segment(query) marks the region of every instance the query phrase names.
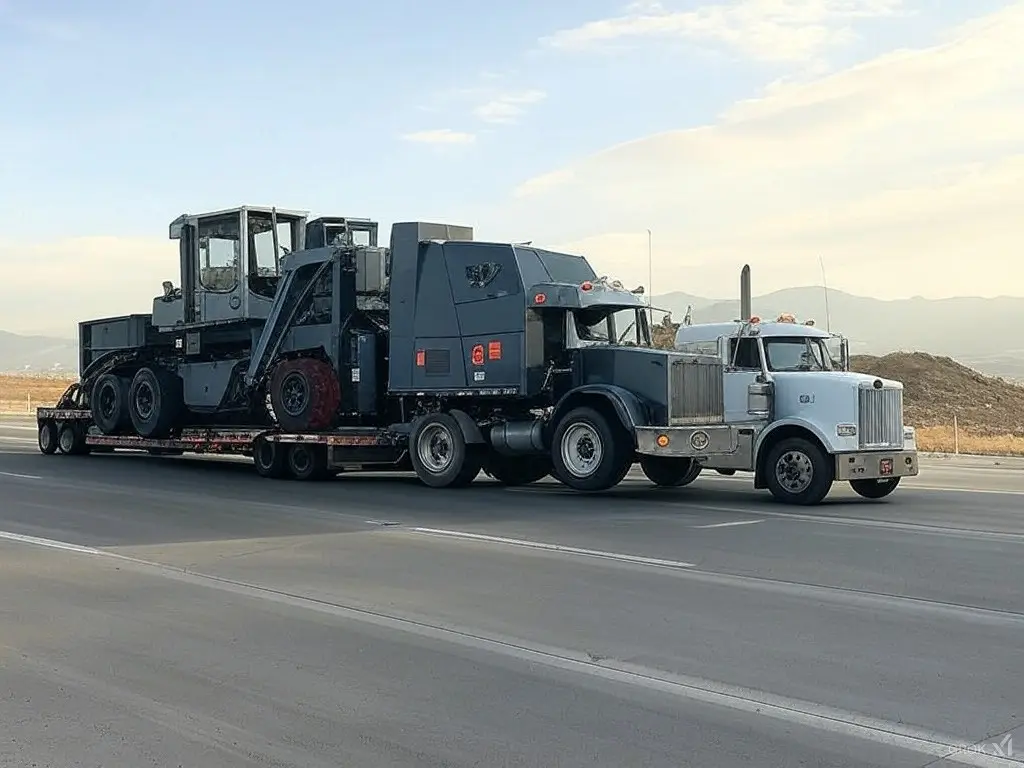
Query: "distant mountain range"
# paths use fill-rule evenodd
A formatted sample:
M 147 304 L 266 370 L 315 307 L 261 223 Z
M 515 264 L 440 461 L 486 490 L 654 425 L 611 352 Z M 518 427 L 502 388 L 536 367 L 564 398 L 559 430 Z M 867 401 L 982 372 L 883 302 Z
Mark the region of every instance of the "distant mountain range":
M 983 373 L 1019 380 L 1024 379 L 1024 337 L 1018 339 L 1017 332 L 1024 330 L 1024 298 L 1000 297 L 991 299 L 966 297 L 932 300 L 917 298 L 885 301 L 832 290 L 828 291 L 828 310 L 826 314 L 825 293 L 821 287 L 798 287 L 753 297 L 752 308 L 754 313 L 765 318 L 773 318 L 784 312 L 794 313 L 801 321 L 813 318 L 818 326 L 841 332 L 851 340 L 851 353 L 879 355 L 894 351 L 923 351 L 936 355 L 949 356 Z M 0 331 L 0 371 L 78 369 L 77 339 L 42 336 L 23 336 Z M 719 300 L 675 292 L 653 297 L 653 306 L 671 311 L 674 322 L 680 322 L 691 305 L 693 323 L 731 321 L 739 316 L 739 299 Z

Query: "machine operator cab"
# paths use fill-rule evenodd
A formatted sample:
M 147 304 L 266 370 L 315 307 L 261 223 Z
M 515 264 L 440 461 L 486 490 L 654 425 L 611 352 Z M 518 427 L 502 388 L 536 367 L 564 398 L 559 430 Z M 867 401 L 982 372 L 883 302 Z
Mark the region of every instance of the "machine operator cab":
M 368 219 L 339 217 L 321 217 L 308 222 L 308 211 L 252 206 L 244 206 L 196 215 L 182 214 L 169 227 L 169 238 L 179 241 L 181 287 L 177 289 L 169 282 L 164 282 L 164 294 L 154 300 L 153 324 L 161 329 L 253 321 L 262 322 L 267 319 L 282 275 L 282 261 L 293 252 L 345 242 L 371 247 L 377 245 L 377 223 Z
M 162 329 L 262 320 L 268 317 L 281 274 L 281 260 L 290 253 L 304 248 L 308 212 L 253 206 L 241 207 L 196 215 L 182 214 L 169 225 L 169 238 L 179 242 L 181 288 L 176 289 L 169 283 L 164 283 L 164 295 L 154 300 L 153 324 Z

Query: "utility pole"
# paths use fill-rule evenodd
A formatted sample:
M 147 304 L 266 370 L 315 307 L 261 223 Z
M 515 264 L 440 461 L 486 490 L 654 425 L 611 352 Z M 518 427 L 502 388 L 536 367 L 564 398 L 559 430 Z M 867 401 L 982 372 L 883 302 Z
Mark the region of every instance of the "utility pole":
M 648 237 L 648 293 L 649 315 L 649 326 L 653 327 L 653 271 L 652 248 L 652 232 L 650 228 L 646 229 Z

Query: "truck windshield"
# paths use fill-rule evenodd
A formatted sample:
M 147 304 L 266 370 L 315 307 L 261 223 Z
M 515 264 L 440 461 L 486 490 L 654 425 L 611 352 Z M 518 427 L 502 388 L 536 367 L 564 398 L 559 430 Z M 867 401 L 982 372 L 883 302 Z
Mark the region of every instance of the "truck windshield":
M 640 346 L 650 346 L 650 338 L 648 325 L 642 315 L 645 310 L 634 308 L 603 307 L 581 310 L 577 310 L 573 312 L 577 336 L 581 341 Z
M 824 339 L 817 338 L 795 337 L 793 338 L 765 338 L 764 343 L 768 368 L 773 371 L 827 371 L 840 370 L 840 364 L 830 354 Z

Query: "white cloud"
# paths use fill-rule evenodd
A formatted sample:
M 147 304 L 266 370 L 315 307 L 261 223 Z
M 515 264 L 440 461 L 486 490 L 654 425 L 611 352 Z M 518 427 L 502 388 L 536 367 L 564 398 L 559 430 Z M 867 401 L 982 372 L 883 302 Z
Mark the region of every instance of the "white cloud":
M 576 50 L 605 46 L 618 41 L 654 38 L 712 42 L 725 45 L 755 58 L 770 61 L 811 61 L 828 47 L 848 41 L 854 36 L 854 24 L 857 20 L 892 15 L 900 11 L 904 0 L 733 0 L 729 2 L 709 4 L 687 11 L 669 11 L 660 2 L 641 2 L 630 5 L 622 15 L 586 23 L 574 28 L 562 30 L 542 40 L 544 44 L 557 49 Z
M 514 122 L 524 113 L 527 106 L 537 104 L 547 96 L 544 91 L 536 89 L 523 91 L 499 94 L 481 104 L 474 109 L 474 114 L 480 119 L 486 122 L 497 123 L 510 123 Z
M 532 237 L 588 254 L 600 271 L 614 272 L 627 283 L 647 282 L 646 227 L 654 230 L 654 289 L 732 296 L 741 264 L 751 262 L 758 291 L 819 282 L 818 257 L 824 258 L 833 286 L 880 296 L 1024 293 L 1024 267 L 1019 265 L 1019 244 L 1024 238 L 1024 54 L 1024 1 L 960 27 L 941 44 L 922 50 L 901 50 L 812 82 L 774 84 L 758 98 L 736 104 L 712 124 L 652 136 L 615 147 L 524 182 L 493 220 L 497 230 L 503 221 L 536 222 Z
M 406 141 L 418 143 L 441 145 L 458 145 L 472 143 L 476 140 L 474 134 L 445 128 L 443 129 L 427 130 L 405 134 L 401 138 Z

